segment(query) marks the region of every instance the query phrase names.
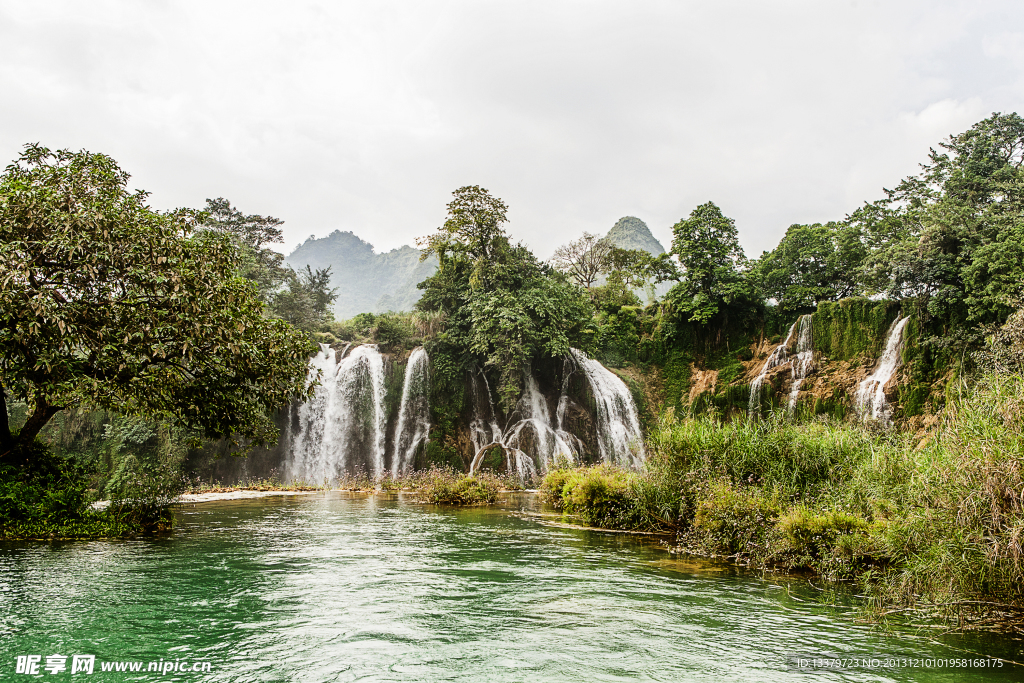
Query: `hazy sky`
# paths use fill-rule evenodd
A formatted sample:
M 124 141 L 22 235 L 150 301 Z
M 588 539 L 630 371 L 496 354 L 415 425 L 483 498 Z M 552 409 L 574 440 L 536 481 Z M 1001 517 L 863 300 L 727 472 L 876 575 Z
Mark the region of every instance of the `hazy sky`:
M 838 219 L 917 169 L 931 145 L 995 111 L 1024 113 L 1024 2 L 867 1 L 528 1 L 194 2 L 33 2 L 0 0 L 0 158 L 11 161 L 25 142 L 103 152 L 115 157 L 160 208 L 203 205 L 206 197 L 225 196 L 247 213 L 270 214 L 285 219 L 285 252 L 309 236 L 349 229 L 383 250 L 406 244 L 440 226 L 453 188 L 479 183 L 510 204 L 511 233 L 543 256 L 584 231 L 604 232 L 625 214 L 642 218 L 667 247 L 672 224 L 709 199 L 735 218 L 748 256 L 772 248 L 789 224 Z

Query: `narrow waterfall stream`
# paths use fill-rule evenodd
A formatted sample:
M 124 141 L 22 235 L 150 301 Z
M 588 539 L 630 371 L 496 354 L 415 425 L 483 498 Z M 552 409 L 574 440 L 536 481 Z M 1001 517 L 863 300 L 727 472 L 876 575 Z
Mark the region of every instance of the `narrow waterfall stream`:
M 391 471 L 394 476 L 410 471 L 413 467 L 417 449 L 427 441 L 430 427 L 430 408 L 429 404 L 430 392 L 429 358 L 423 347 L 417 347 L 411 354 L 406 365 L 398 421 L 395 432 Z
M 798 321 L 798 329 L 796 353 L 791 362 L 791 374 L 792 382 L 788 402 L 788 411 L 790 415 L 794 414 L 801 386 L 809 373 L 813 368 L 813 341 L 812 337 L 813 321 L 813 314 L 807 314 L 800 317 Z
M 855 399 L 855 405 L 859 416 L 865 421 L 877 421 L 888 424 L 891 417 L 891 408 L 885 395 L 885 387 L 895 374 L 901 363 L 901 354 L 903 347 L 903 333 L 910 316 L 894 320 L 887 336 L 884 350 L 874 371 L 859 384 Z
M 752 420 L 760 416 L 761 397 L 763 385 L 769 371 L 783 364 L 788 361 L 788 347 L 799 322 L 798 320 L 790 328 L 785 338 L 772 352 L 766 360 L 760 371 L 751 384 L 748 408 L 748 414 Z
M 589 358 L 578 349 L 571 349 L 572 356 L 589 381 L 596 405 L 596 416 L 598 444 L 601 456 L 606 462 L 637 468 L 642 465 L 646 457 L 637 409 L 630 390 L 621 379 L 597 361 Z

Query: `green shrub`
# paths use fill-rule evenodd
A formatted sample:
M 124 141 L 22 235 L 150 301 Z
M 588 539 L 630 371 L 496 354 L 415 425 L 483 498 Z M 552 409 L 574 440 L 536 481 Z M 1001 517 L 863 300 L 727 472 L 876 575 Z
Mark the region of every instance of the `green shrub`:
M 133 495 L 112 502 L 106 510 L 98 511 L 89 508 L 88 483 L 89 471 L 74 459 L 61 457 L 51 452 L 46 445 L 38 442 L 11 454 L 9 461 L 24 463 L 22 467 L 7 463 L 0 467 L 0 538 L 10 539 L 29 538 L 84 538 L 120 536 L 170 527 L 169 505 L 174 496 L 156 497 L 144 478 L 133 479 L 131 484 L 123 483 Z
M 433 468 L 421 474 L 418 482 L 418 486 L 425 500 L 434 504 L 465 505 L 475 505 L 492 503 L 496 501 L 498 494 L 503 488 L 503 482 L 497 477 L 488 473 L 480 473 L 473 475 L 466 475 L 449 468 Z
M 697 502 L 690 535 L 688 540 L 702 551 L 728 555 L 758 551 L 763 552 L 769 541 L 769 536 L 780 513 L 780 504 L 777 492 L 755 487 L 736 488 L 726 480 L 712 483 L 703 497 Z

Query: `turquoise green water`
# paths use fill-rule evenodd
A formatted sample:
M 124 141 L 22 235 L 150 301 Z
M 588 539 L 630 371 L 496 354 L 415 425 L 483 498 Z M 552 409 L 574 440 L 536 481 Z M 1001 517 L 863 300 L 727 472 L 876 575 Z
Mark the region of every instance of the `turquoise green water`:
M 402 498 L 336 494 L 201 504 L 180 510 L 175 533 L 161 539 L 0 546 L 0 680 L 164 681 L 901 681 L 1024 680 L 1024 668 L 901 668 L 811 672 L 793 669 L 791 656 L 951 658 L 991 655 L 1022 661 L 1019 642 L 989 636 L 974 639 L 946 636 L 940 642 L 913 629 L 886 635 L 857 622 L 853 609 L 823 606 L 806 583 L 769 581 L 710 563 L 673 560 L 653 543 L 614 535 L 544 526 L 500 508 L 437 509 Z M 199 665 L 200 671 L 156 673 L 145 670 L 149 663 Z M 16 673 L 18 656 L 40 655 L 38 676 Z M 94 674 L 70 673 L 75 654 L 95 656 Z M 140 662 L 141 672 L 101 672 L 102 663 Z M 43 668 L 50 654 L 67 656 L 65 672 L 49 673 Z M 505 508 L 537 508 L 535 496 L 511 498 Z

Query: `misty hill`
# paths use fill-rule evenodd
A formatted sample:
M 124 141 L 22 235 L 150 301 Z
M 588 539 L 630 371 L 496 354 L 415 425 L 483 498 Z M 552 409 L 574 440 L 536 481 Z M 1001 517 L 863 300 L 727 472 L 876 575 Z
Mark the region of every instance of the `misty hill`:
M 646 224 L 641 220 L 635 217 L 628 216 L 620 219 L 611 229 L 606 236 L 615 246 L 624 249 L 644 250 L 655 256 L 659 255 L 666 251 L 661 244 L 653 235 Z
M 350 232 L 335 231 L 326 237 L 318 239 L 311 237 L 284 260 L 297 271 L 307 265 L 315 269 L 331 268 L 331 287 L 338 287 L 338 298 L 335 305 L 335 318 L 341 320 L 363 312 L 409 311 L 423 293 L 416 288 L 417 284 L 433 274 L 437 267 L 436 257 L 420 262 L 420 250 L 407 246 L 384 253 L 375 253 L 372 245 Z

